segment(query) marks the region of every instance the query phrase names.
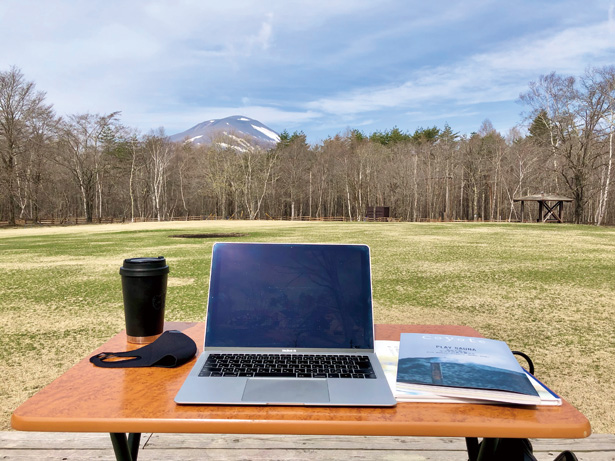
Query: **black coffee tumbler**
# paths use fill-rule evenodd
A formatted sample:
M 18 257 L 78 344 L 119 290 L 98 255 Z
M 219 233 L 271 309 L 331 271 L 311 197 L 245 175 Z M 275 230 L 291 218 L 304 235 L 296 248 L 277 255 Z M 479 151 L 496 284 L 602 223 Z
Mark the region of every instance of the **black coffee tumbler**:
M 123 265 L 120 269 L 125 315 L 127 340 L 132 343 L 143 344 L 152 342 L 163 332 L 165 304 L 169 269 L 164 256 L 154 258 L 149 257 L 125 259 Z

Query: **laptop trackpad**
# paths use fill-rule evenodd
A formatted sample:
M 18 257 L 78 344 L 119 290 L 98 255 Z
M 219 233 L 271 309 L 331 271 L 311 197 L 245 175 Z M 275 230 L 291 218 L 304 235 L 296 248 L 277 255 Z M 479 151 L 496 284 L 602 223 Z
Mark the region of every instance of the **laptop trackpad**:
M 245 402 L 282 404 L 323 403 L 329 402 L 329 393 L 326 379 L 291 379 L 277 378 L 271 379 L 263 378 L 247 379 L 242 399 Z

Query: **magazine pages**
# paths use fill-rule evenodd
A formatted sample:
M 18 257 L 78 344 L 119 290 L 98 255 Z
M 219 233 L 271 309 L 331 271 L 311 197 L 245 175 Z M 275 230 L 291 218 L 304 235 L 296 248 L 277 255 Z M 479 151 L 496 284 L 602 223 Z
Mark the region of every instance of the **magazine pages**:
M 398 401 L 403 402 L 430 402 L 453 403 L 520 403 L 518 398 L 512 398 L 515 402 L 510 402 L 510 392 L 505 393 L 504 398 L 500 395 L 489 395 L 485 396 L 483 391 L 475 392 L 472 388 L 467 392 L 447 392 L 449 389 L 441 389 L 433 385 L 414 385 L 410 383 L 397 383 L 397 376 L 400 341 L 385 341 L 377 340 L 375 346 L 375 350 L 382 365 L 390 385 Z M 539 396 L 539 401 L 534 396 L 532 405 L 561 405 L 561 399 L 534 377 L 518 366 L 520 370 L 527 376 L 531 385 Z M 507 351 L 512 355 L 505 344 Z M 512 357 L 517 365 L 516 359 Z

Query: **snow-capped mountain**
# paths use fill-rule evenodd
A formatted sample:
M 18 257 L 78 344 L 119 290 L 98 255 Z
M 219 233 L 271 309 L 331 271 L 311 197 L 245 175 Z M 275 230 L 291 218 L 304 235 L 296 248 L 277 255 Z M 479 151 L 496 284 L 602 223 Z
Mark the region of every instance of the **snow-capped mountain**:
M 210 145 L 214 143 L 226 147 L 231 147 L 238 151 L 246 151 L 252 146 L 256 145 L 266 148 L 272 148 L 280 141 L 280 137 L 275 131 L 256 120 L 243 116 L 238 115 L 220 119 L 214 119 L 203 122 L 183 132 L 170 136 L 171 141 L 178 142 L 191 142 L 195 144 L 203 144 Z

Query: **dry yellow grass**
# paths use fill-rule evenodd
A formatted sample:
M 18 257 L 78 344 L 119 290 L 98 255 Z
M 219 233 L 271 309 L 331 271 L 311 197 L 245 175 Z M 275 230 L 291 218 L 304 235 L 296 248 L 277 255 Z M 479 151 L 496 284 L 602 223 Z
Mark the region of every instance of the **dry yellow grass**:
M 334 223 L 217 221 L 127 224 L 0 230 L 0 374 L 0 429 L 8 429 L 10 413 L 24 400 L 124 327 L 119 268 L 124 257 L 165 255 L 171 267 L 166 320 L 203 321 L 212 239 L 177 239 L 169 236 L 182 233 L 244 233 L 248 236 L 234 240 L 258 241 L 367 243 L 372 248 L 375 321 L 381 323 L 462 324 L 472 326 L 486 336 L 507 341 L 512 348 L 530 353 L 535 362 L 537 375 L 587 415 L 595 432 L 615 432 L 615 402 L 613 398 L 615 367 L 612 317 L 615 312 L 615 230 L 565 225 L 359 223 Z

